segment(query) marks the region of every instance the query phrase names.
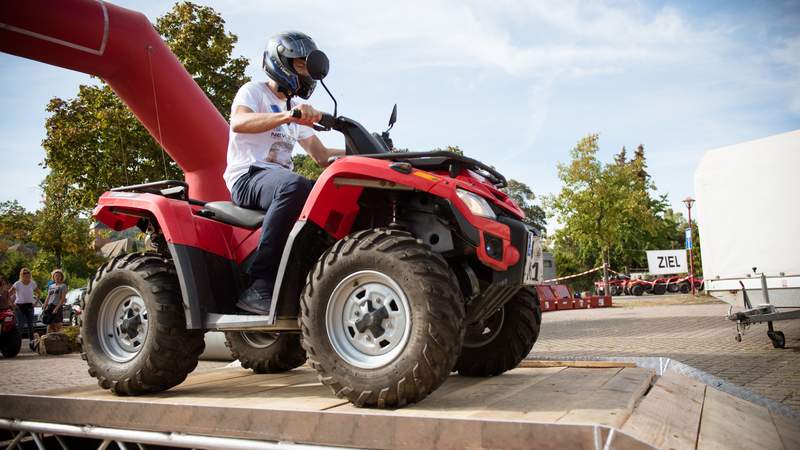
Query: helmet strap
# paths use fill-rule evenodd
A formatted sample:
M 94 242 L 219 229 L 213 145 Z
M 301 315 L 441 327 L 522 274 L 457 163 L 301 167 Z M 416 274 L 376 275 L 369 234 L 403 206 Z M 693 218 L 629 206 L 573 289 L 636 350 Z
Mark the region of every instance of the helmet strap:
M 293 108 L 291 106 L 291 102 L 292 96 L 291 95 L 287 95 L 286 104 L 286 110 L 289 111 Z

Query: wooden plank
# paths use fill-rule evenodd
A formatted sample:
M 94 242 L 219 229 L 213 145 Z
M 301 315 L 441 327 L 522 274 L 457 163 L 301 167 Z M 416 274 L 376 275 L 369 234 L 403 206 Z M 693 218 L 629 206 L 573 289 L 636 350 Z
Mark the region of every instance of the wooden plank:
M 525 368 L 554 367 L 573 367 L 592 368 L 637 367 L 635 363 L 631 362 L 607 361 L 583 361 L 573 360 L 569 361 L 543 360 L 524 360 L 516 367 Z
M 250 376 L 254 374 L 251 370 L 247 370 L 239 368 L 220 368 L 199 373 L 195 375 L 191 373 L 183 383 L 172 389 L 217 381 L 230 380 L 237 378 Z M 74 387 L 52 389 L 34 392 L 32 395 L 54 396 L 81 396 L 81 394 L 95 393 L 99 391 L 105 391 L 95 383 Z
M 800 449 L 800 424 L 786 417 L 776 413 L 772 412 L 770 413 L 779 435 L 786 450 Z
M 474 417 L 546 422 L 554 422 L 571 410 L 579 406 L 586 397 L 586 393 L 602 386 L 622 369 L 616 368 L 567 368 L 544 380 L 499 401 L 489 403 L 482 409 L 470 415 Z
M 585 400 L 562 417 L 557 420 L 561 423 L 581 423 L 606 425 L 618 428 L 628 419 L 636 404 L 650 387 L 656 373 L 651 369 L 625 367 L 599 389 L 587 391 Z
M 697 446 L 698 450 L 706 450 L 717 449 L 734 450 L 769 449 L 782 450 L 783 446 L 777 430 L 770 414 L 766 408 L 709 387 L 706 391 Z
M 694 449 L 700 424 L 701 415 L 706 388 L 704 384 L 669 369 L 656 383 L 635 409 L 621 429 L 625 432 L 658 448 L 666 448 L 680 450 Z
M 451 376 L 446 383 L 421 402 L 417 404 L 393 411 L 393 415 L 425 417 L 467 417 L 489 404 L 500 402 L 505 398 L 513 396 L 535 384 L 565 369 L 560 367 L 534 369 L 522 368 L 514 369 L 499 376 L 488 378 L 482 378 L 464 377 L 456 375 Z M 356 408 L 348 403 L 333 409 L 337 412 L 355 412 L 367 414 L 385 414 L 385 411 Z

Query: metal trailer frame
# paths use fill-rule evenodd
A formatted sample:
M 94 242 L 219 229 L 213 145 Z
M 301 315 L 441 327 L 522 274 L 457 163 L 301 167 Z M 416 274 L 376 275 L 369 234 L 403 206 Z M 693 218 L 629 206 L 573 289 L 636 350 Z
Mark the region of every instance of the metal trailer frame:
M 767 285 L 766 276 L 763 272 L 760 277 L 761 283 L 761 293 L 766 303 L 753 307 L 750 301 L 743 282 L 740 279 L 739 283 L 742 289 L 743 301 L 745 310 L 734 313 L 732 312 L 733 306 L 730 307 L 727 317 L 730 320 L 736 322 L 736 329 L 737 333 L 735 338 L 737 342 L 742 342 L 742 336 L 750 325 L 760 323 L 766 322 L 768 326 L 767 335 L 772 342 L 774 348 L 785 348 L 785 337 L 783 332 L 774 330 L 773 322 L 784 320 L 793 320 L 800 319 L 800 309 L 794 309 L 790 311 L 779 312 L 777 307 L 770 303 L 769 292 Z
M 23 441 L 33 440 L 38 450 L 47 450 L 46 438 L 52 436 L 62 450 L 70 450 L 63 437 L 69 436 L 92 439 L 98 441 L 97 450 L 105 450 L 113 444 L 121 450 L 127 450 L 129 447 L 144 450 L 146 444 L 177 448 L 205 448 L 237 450 L 262 449 L 267 450 L 342 450 L 348 448 L 300 444 L 289 442 L 273 442 L 239 438 L 205 436 L 174 432 L 169 433 L 89 426 L 81 426 L 22 420 L 0 419 L 0 429 L 5 429 L 17 434 L 9 441 L 0 442 L 0 447 L 10 450 L 20 448 Z

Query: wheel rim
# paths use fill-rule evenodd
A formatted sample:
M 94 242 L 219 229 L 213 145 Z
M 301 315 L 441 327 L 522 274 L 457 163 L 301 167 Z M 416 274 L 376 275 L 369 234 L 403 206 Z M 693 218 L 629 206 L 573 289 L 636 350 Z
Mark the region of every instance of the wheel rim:
M 493 315 L 481 323 L 473 324 L 467 327 L 464 338 L 463 347 L 470 348 L 477 348 L 488 344 L 495 339 L 502 329 L 504 323 L 505 307 L 502 307 Z
M 128 362 L 138 355 L 145 344 L 148 332 L 148 312 L 141 294 L 135 289 L 129 286 L 121 286 L 112 290 L 104 300 L 99 315 L 99 341 L 104 353 L 117 362 Z
M 266 348 L 272 345 L 276 342 L 278 336 L 276 333 L 254 332 L 241 332 L 241 337 L 248 345 L 252 347 L 261 349 Z
M 395 281 L 383 273 L 372 271 L 359 271 L 348 276 L 337 285 L 330 297 L 326 312 L 326 326 L 328 337 L 336 353 L 348 363 L 359 368 L 372 369 L 387 365 L 399 356 L 408 342 L 412 323 L 409 303 L 403 291 Z

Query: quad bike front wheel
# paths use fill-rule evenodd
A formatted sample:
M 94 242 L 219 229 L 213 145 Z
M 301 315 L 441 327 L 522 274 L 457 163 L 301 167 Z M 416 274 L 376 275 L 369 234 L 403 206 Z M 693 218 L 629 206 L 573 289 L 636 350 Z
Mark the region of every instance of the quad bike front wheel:
M 329 386 L 337 396 L 345 398 L 357 406 L 399 407 L 422 400 L 446 380 L 459 355 L 463 334 L 464 306 L 455 276 L 443 258 L 409 233 L 397 230 L 378 229 L 358 232 L 339 241 L 323 255 L 309 275 L 301 300 L 302 312 L 300 322 L 303 337 L 302 341 L 312 367 L 317 370 L 321 382 Z
M 644 287 L 641 285 L 634 285 L 634 286 L 630 288 L 630 293 L 635 296 L 642 296 L 645 291 Z
M 529 354 L 538 337 L 541 323 L 541 312 L 537 296 L 532 290 L 524 288 L 494 314 L 484 321 L 469 325 L 466 330 L 462 350 L 454 369 L 461 375 L 482 377 L 498 375 L 514 368 Z
M 97 379 L 100 386 L 119 395 L 136 395 L 163 391 L 181 383 L 196 366 L 204 347 L 203 331 L 187 329 L 178 281 L 172 263 L 158 254 L 128 254 L 116 258 L 101 267 L 88 286 L 81 333 L 84 356 L 89 366 L 89 374 Z
M 276 333 L 240 331 L 225 332 L 226 340 L 226 345 L 231 351 L 233 357 L 239 360 L 243 368 L 252 370 L 256 373 L 278 373 L 287 371 L 303 365 L 306 360 L 306 354 L 300 343 L 300 335 L 296 333 Z

